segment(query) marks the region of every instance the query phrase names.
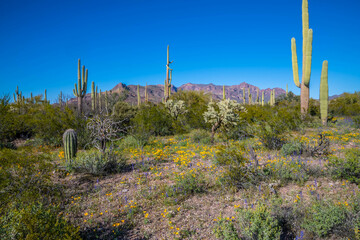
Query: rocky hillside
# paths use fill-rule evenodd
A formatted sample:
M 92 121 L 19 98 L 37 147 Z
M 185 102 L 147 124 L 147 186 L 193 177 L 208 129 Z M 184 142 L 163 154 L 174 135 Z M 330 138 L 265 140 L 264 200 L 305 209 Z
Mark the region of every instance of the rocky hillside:
M 265 101 L 269 101 L 270 97 L 271 88 L 264 89 L 260 89 L 257 87 L 244 82 L 242 84 L 236 85 L 225 86 L 226 97 L 239 102 L 243 102 L 243 88 L 245 88 L 245 97 L 248 102 L 248 88 L 253 97 L 253 102 L 256 97 L 258 88 L 259 90 L 260 99 L 263 91 L 265 96 Z M 222 99 L 223 95 L 223 86 L 219 85 L 209 84 L 196 84 L 188 83 L 178 87 L 172 86 L 172 92 L 185 91 L 191 90 L 192 91 L 202 91 L 206 93 L 211 93 L 214 99 Z M 127 90 L 129 94 L 127 101 L 133 103 L 137 103 L 137 85 L 127 85 L 120 83 L 110 90 L 113 92 L 119 92 Z M 148 89 L 149 101 L 154 102 L 160 102 L 164 95 L 164 85 L 148 85 Z M 275 88 L 276 97 L 282 94 L 285 94 L 285 90 L 281 88 Z M 140 94 L 142 101 L 144 100 L 145 90 L 145 86 L 140 86 Z
M 269 88 L 265 89 L 261 89 L 255 86 L 249 84 L 245 82 L 240 83 L 242 84 L 236 85 L 225 86 L 226 97 L 237 101 L 241 103 L 243 102 L 243 87 L 245 90 L 245 98 L 248 103 L 248 88 L 252 96 L 252 99 L 254 102 L 257 95 L 257 90 L 259 89 L 259 95 L 260 99 L 263 91 L 264 91 L 265 101 L 269 101 L 270 97 L 270 93 L 272 89 Z M 223 85 L 205 84 L 196 84 L 188 83 L 182 85 L 179 87 L 172 86 L 172 92 L 185 91 L 202 91 L 206 93 L 212 94 L 213 100 L 222 99 L 223 95 Z M 133 104 L 137 104 L 137 85 L 128 85 L 120 83 L 113 87 L 110 91 L 114 93 L 119 93 L 125 91 L 129 92 L 126 101 Z M 161 102 L 164 95 L 164 85 L 159 84 L 157 85 L 147 85 L 149 100 L 151 102 Z M 141 100 L 144 101 L 145 99 L 145 86 L 140 86 L 140 92 Z M 281 88 L 274 88 L 277 97 L 282 94 L 285 94 L 285 90 Z M 91 93 L 88 93 L 85 97 L 85 102 L 90 102 L 91 98 Z M 73 103 L 77 101 L 75 97 L 69 101 Z

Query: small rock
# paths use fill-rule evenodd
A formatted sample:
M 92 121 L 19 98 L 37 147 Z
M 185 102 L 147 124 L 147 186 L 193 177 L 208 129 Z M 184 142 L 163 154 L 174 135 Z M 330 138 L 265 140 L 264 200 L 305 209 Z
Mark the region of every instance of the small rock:
M 121 191 L 125 193 L 126 191 L 127 193 L 129 189 L 124 189 Z

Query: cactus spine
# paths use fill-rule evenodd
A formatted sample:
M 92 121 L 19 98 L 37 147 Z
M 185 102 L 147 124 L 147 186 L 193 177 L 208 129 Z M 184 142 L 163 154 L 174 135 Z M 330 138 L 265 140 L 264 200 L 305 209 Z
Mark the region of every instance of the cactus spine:
M 291 39 L 292 62 L 293 72 L 293 76 L 295 85 L 301 89 L 301 111 L 302 115 L 306 115 L 308 113 L 309 103 L 309 87 L 311 72 L 312 50 L 313 30 L 309 28 L 308 0 L 303 0 L 302 5 L 302 11 L 303 45 L 303 52 L 302 75 L 302 80 L 300 84 L 299 79 L 298 63 L 296 49 L 296 43 L 295 38 Z
M 77 97 L 78 109 L 78 113 L 81 114 L 82 112 L 82 101 L 84 97 L 86 94 L 87 88 L 88 74 L 88 70 L 87 68 L 85 72 L 85 66 L 82 67 L 82 75 L 81 72 L 81 66 L 80 59 L 78 59 L 78 84 L 75 84 L 75 88 L 73 90 L 74 95 Z
M 223 100 L 227 100 L 226 99 L 225 86 L 223 84 Z
M 141 102 L 140 94 L 139 85 L 137 85 L 137 106 L 140 106 Z
M 91 90 L 91 99 L 92 111 L 95 112 L 96 110 L 96 101 L 97 103 L 96 98 L 97 98 L 95 90 L 95 85 L 94 81 L 92 81 Z
M 323 126 L 326 126 L 327 124 L 328 110 L 328 61 L 325 60 L 323 63 L 322 68 L 321 78 L 320 87 L 320 110 L 321 118 Z
M 76 132 L 72 129 L 67 129 L 63 135 L 64 152 L 65 158 L 68 161 L 72 159 L 76 156 L 77 150 L 77 136 Z
M 173 61 L 170 62 L 169 57 L 169 44 L 167 47 L 167 56 L 166 73 L 166 77 L 164 87 L 164 102 L 168 102 L 166 101 L 170 98 L 172 75 L 172 70 L 174 70 L 170 68 L 170 65 Z

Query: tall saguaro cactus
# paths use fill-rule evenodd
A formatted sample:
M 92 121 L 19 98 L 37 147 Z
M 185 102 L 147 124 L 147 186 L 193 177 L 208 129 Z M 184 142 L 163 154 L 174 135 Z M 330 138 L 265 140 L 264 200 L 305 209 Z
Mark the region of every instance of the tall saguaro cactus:
M 264 105 L 264 91 L 262 91 L 262 102 L 261 103 L 263 107 Z
M 164 87 L 164 102 L 168 102 L 166 101 L 170 98 L 171 92 L 171 88 L 172 74 L 172 70 L 174 70 L 170 68 L 170 65 L 173 61 L 170 62 L 169 57 L 169 44 L 167 47 L 167 56 L 166 73 L 166 77 Z
M 245 88 L 243 88 L 243 104 L 246 104 L 245 95 Z
M 303 0 L 302 5 L 302 21 L 303 43 L 302 80 L 300 84 L 299 77 L 298 62 L 296 50 L 296 43 L 295 38 L 292 38 L 291 41 L 292 61 L 293 75 L 295 85 L 301 89 L 301 111 L 302 115 L 306 115 L 308 113 L 309 103 L 309 89 L 311 72 L 312 50 L 313 30 L 309 28 L 308 0 Z
M 92 81 L 91 90 L 91 101 L 92 111 L 95 112 L 96 110 L 96 102 L 97 102 L 96 100 L 97 96 L 95 90 L 95 85 L 94 81 Z
M 328 110 L 328 61 L 325 60 L 323 63 L 322 68 L 321 78 L 320 87 L 320 110 L 321 118 L 323 126 L 326 126 L 327 124 Z
M 145 91 L 145 101 L 147 104 L 148 101 L 148 97 L 147 88 L 147 84 L 146 82 Z
M 102 109 L 103 111 L 102 106 L 102 93 L 101 89 L 99 89 L 98 98 L 98 103 L 99 113 L 102 113 Z
M 78 84 L 75 84 L 75 87 L 73 91 L 74 95 L 77 97 L 78 109 L 79 114 L 83 113 L 82 112 L 82 101 L 86 94 L 87 88 L 88 73 L 88 69 L 87 68 L 85 72 L 85 66 L 82 67 L 82 75 L 81 72 L 81 63 L 79 58 L 78 61 Z
M 259 104 L 260 103 L 259 96 L 259 88 L 257 88 L 256 102 L 256 104 Z
M 141 101 L 140 94 L 139 85 L 137 85 L 137 106 L 140 106 L 141 105 Z
M 223 84 L 223 100 L 225 100 L 226 99 L 225 86 Z

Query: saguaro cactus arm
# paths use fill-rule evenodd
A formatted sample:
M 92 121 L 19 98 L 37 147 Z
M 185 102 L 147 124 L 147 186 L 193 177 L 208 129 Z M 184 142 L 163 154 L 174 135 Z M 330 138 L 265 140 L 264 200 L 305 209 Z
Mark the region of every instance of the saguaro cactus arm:
M 321 119 L 324 126 L 326 126 L 327 122 L 328 110 L 328 61 L 324 60 L 326 61 L 323 61 L 321 77 L 320 88 L 320 109 Z
M 306 47 L 305 64 L 305 73 L 303 81 L 305 86 L 309 87 L 311 72 L 312 53 L 312 49 L 313 33 L 312 29 L 310 29 L 308 30 Z
M 299 80 L 298 62 L 297 54 L 296 49 L 296 43 L 295 38 L 292 38 L 291 41 L 292 60 L 293 76 L 294 82 L 296 86 L 300 88 L 301 86 Z

